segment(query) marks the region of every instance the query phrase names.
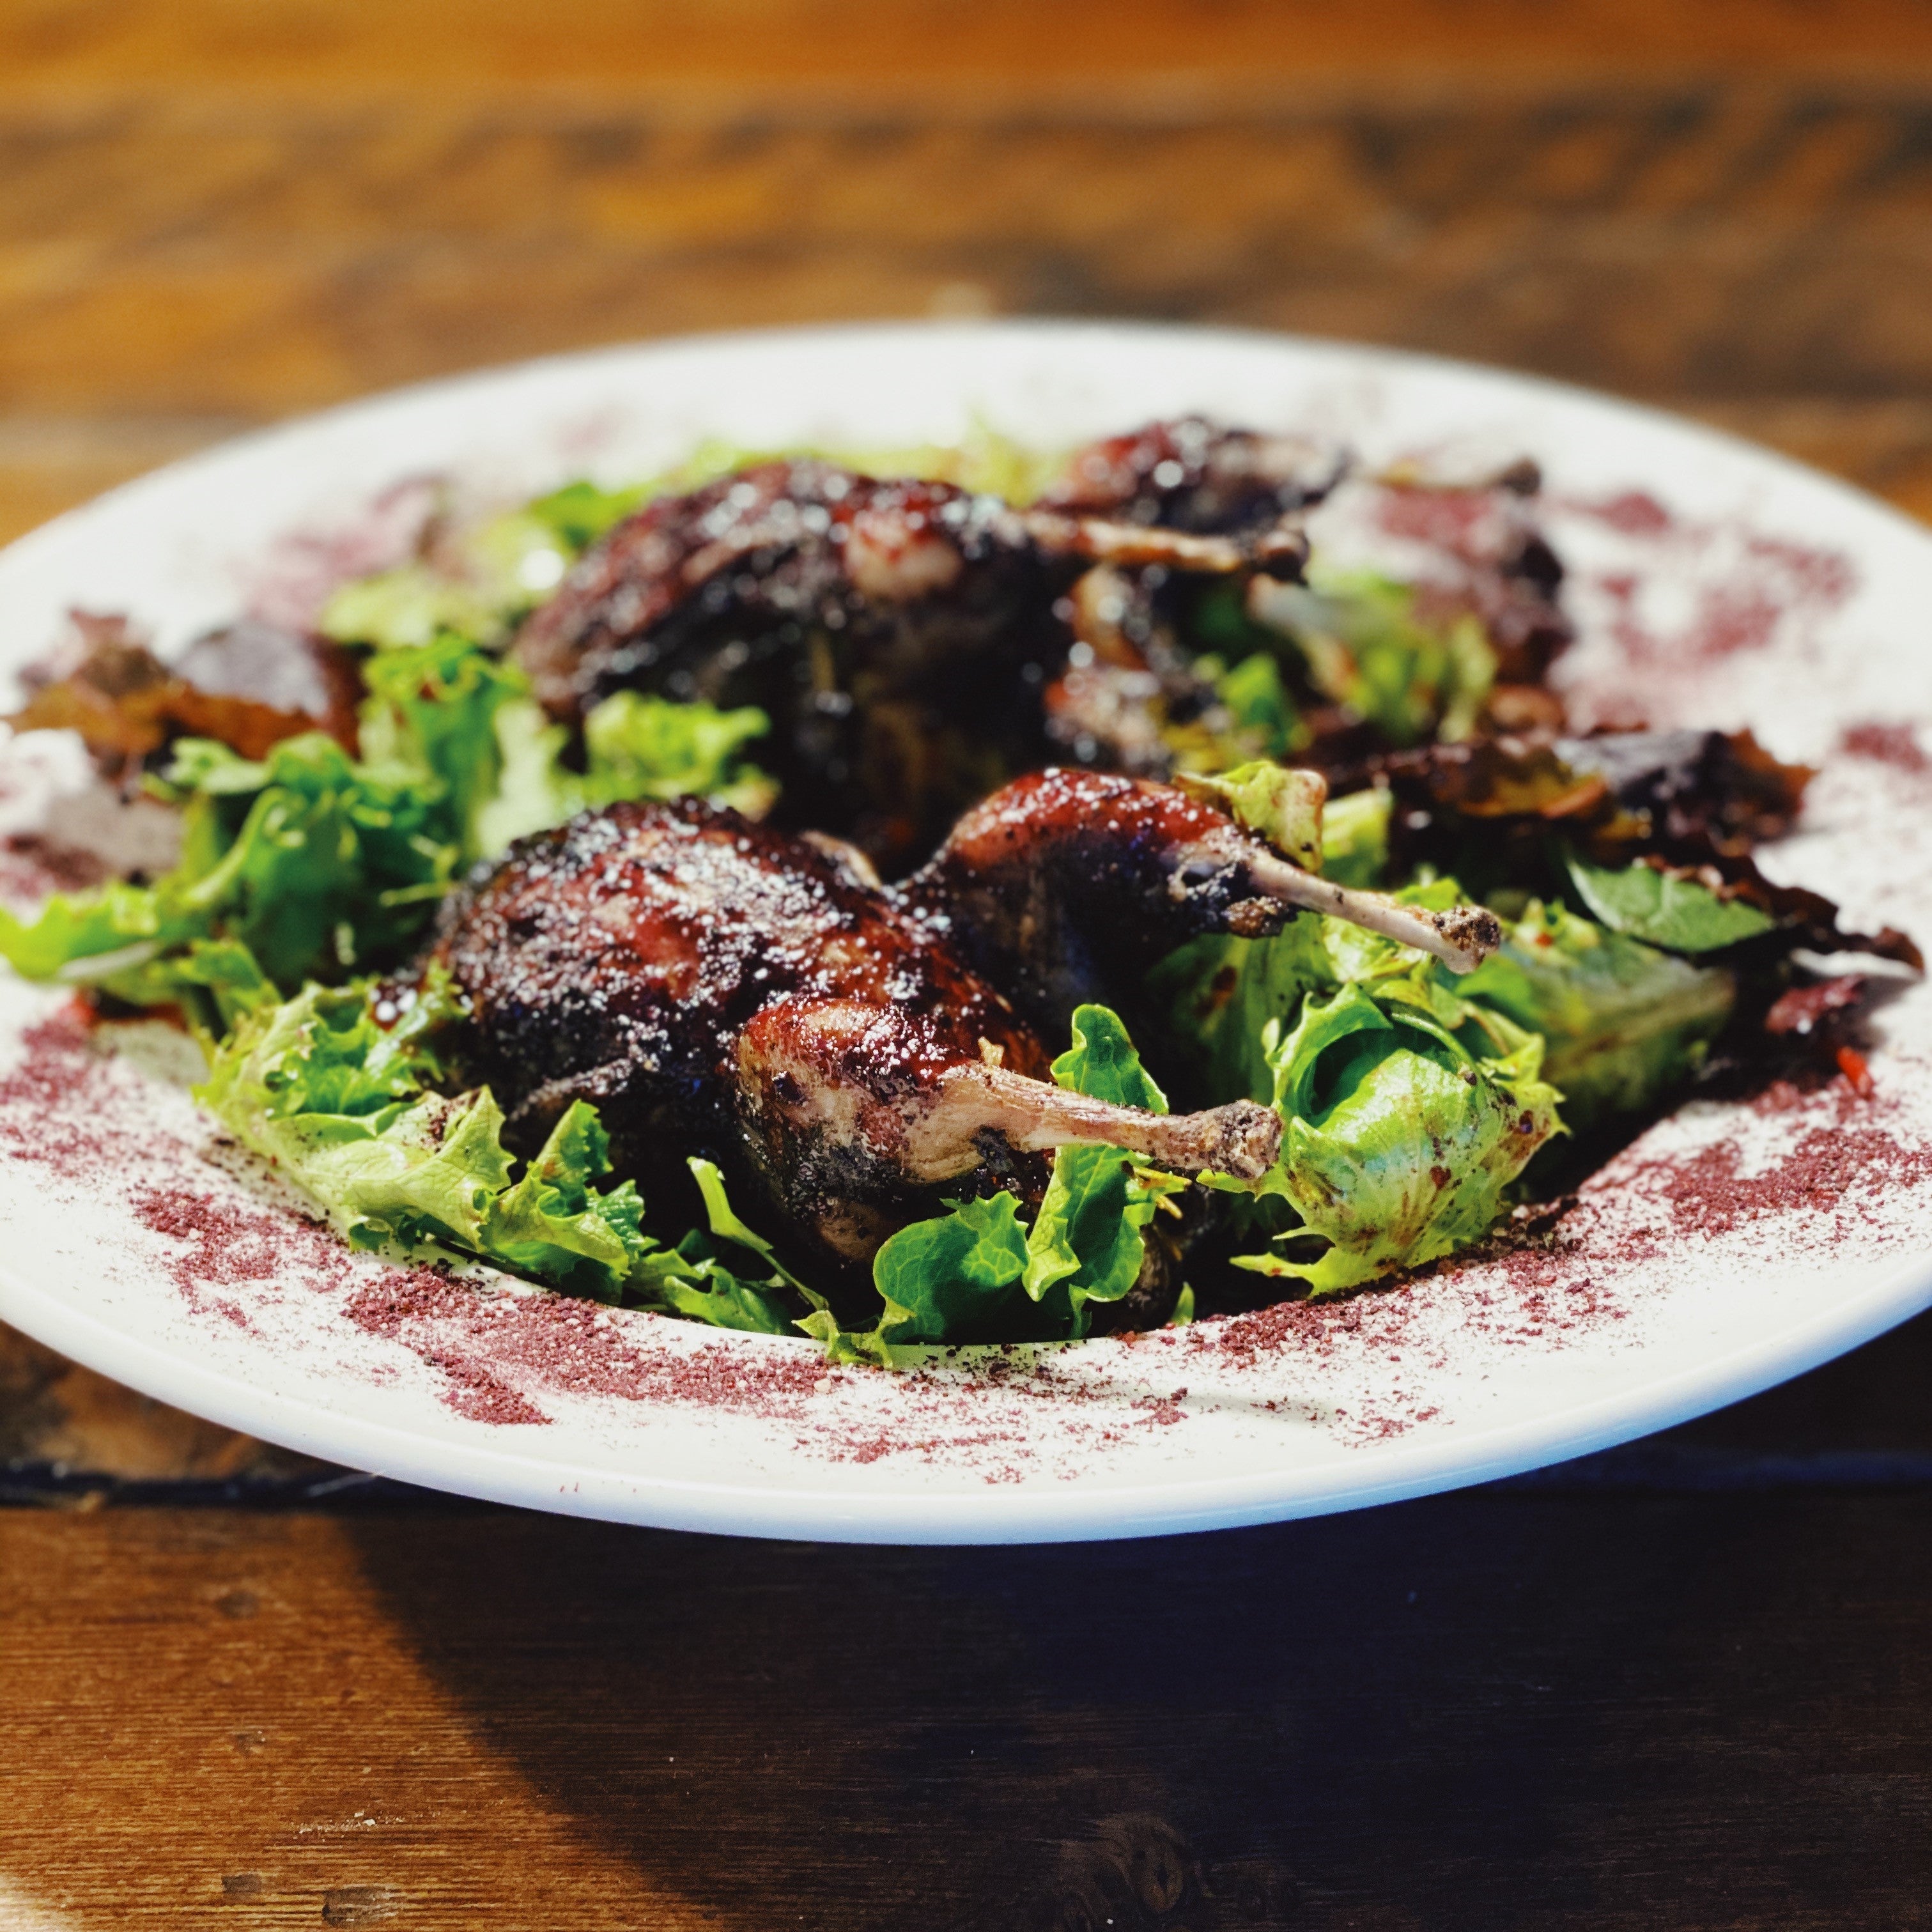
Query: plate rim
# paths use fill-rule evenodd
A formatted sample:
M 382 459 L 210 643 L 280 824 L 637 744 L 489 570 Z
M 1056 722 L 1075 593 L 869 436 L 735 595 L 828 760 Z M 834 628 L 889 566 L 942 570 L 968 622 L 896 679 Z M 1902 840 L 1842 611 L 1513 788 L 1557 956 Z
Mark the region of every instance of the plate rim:
M 1843 1304 L 1644 1387 L 1640 1401 L 1605 1395 L 1564 1412 L 1560 1429 L 1542 1418 L 1448 1433 L 1431 1442 L 1384 1449 L 1371 1474 L 1352 1478 L 1346 1464 L 1310 1476 L 1282 1472 L 1034 1490 L 820 1492 L 619 1472 L 592 1464 L 550 1461 L 326 1408 L 305 1396 L 278 1394 L 122 1331 L 93 1315 L 72 1309 L 0 1260 L 0 1317 L 69 1359 L 144 1394 L 141 1366 L 166 1364 L 175 1392 L 185 1382 L 208 1392 L 188 1404 L 176 1393 L 152 1396 L 224 1426 L 369 1473 L 469 1498 L 646 1527 L 751 1537 L 866 1544 L 962 1546 L 1115 1540 L 1214 1531 L 1313 1517 L 1472 1488 L 1610 1449 L 1685 1422 L 1824 1365 L 1932 1306 L 1932 1256 L 1898 1261 L 1857 1301 L 1849 1322 Z M 736 1337 L 797 1353 L 813 1346 L 801 1337 Z M 344 1442 L 368 1458 L 345 1459 Z

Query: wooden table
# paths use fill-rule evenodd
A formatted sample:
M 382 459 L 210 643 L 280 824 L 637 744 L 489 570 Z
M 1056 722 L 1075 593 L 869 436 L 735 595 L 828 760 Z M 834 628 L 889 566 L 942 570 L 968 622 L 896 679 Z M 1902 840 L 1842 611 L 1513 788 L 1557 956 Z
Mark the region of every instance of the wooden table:
M 8 1337 L 0 1350 L 0 1930 L 141 1925 L 830 1928 L 1904 1927 L 1932 1923 L 1932 1324 L 1922 1322 L 1797 1384 L 1654 1442 L 1511 1485 L 1336 1520 L 1184 1541 L 1006 1552 L 858 1552 L 626 1532 L 454 1504 L 326 1470 L 170 1413 Z M 1774 442 L 1932 514 L 1932 16 L 1916 4 L 1404 0 L 1341 8 L 1180 0 L 1137 6 L 663 1 L 6 0 L 0 6 L 0 525 L 8 535 L 123 477 L 248 424 L 442 370 L 638 334 L 862 314 L 1113 313 L 1311 328 L 1510 362 L 1656 400 Z

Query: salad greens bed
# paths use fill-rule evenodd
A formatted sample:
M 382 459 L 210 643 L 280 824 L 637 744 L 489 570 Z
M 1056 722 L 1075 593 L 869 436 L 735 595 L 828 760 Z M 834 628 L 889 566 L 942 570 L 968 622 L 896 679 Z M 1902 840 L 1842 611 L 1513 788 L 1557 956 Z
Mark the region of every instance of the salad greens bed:
M 892 1236 L 876 1256 L 874 1319 L 852 1326 L 734 1210 L 716 1167 L 693 1160 L 707 1225 L 667 1240 L 630 1182 L 608 1186 L 607 1139 L 593 1107 L 574 1103 L 533 1160 L 512 1156 L 490 1090 L 448 1094 L 436 1036 L 460 1005 L 442 978 L 378 1016 L 378 976 L 406 959 L 455 880 L 518 836 L 614 800 L 698 793 L 757 813 L 776 790 L 754 763 L 764 716 L 622 692 L 590 714 L 580 771 L 501 651 L 513 628 L 589 544 L 658 488 L 686 488 L 745 459 L 719 450 L 652 487 L 610 492 L 579 483 L 476 526 L 453 554 L 351 584 L 328 607 L 323 628 L 365 652 L 358 756 L 320 731 L 288 739 L 254 762 L 208 740 L 181 740 L 152 788 L 182 812 L 181 861 L 159 878 L 55 896 L 30 920 L 0 908 L 0 952 L 24 975 L 186 1015 L 211 1063 L 198 1096 L 224 1127 L 314 1200 L 357 1246 L 478 1259 L 558 1289 L 740 1330 L 814 1335 L 833 1357 L 888 1362 L 910 1345 L 1078 1338 L 1141 1276 L 1149 1228 L 1193 1185 L 1102 1148 L 1063 1149 L 1031 1218 L 1010 1192 L 965 1202 Z M 1256 1184 L 1209 1178 L 1239 1231 L 1234 1265 L 1326 1294 L 1442 1257 L 1484 1236 L 1508 1208 L 1529 1162 L 1556 1136 L 1650 1106 L 1694 1071 L 1732 1011 L 1732 974 L 1703 958 L 1764 928 L 1763 914 L 1641 866 L 1608 872 L 1574 865 L 1574 902 L 1505 904 L 1504 946 L 1468 975 L 1337 920 L 1304 914 L 1274 939 L 1199 939 L 1162 962 L 1150 988 L 1210 1101 L 1246 1096 L 1276 1107 L 1286 1124 L 1281 1161 Z M 1403 742 L 1459 728 L 1488 686 L 1487 646 L 1466 620 L 1444 637 L 1419 623 L 1399 584 L 1316 574 L 1299 600 L 1294 638 L 1316 681 Z M 1304 864 L 1438 908 L 1459 898 L 1452 878 L 1388 879 L 1388 794 L 1365 791 L 1328 805 L 1296 775 L 1264 760 L 1207 781 L 1231 808 Z M 1160 1112 L 1168 1105 L 1114 1012 L 1087 1006 L 1052 1073 L 1064 1087 Z M 1278 758 L 1292 752 L 1297 726 L 1272 656 L 1250 650 L 1222 681 L 1230 712 Z M 915 452 L 868 466 L 945 475 L 1024 498 L 1036 460 L 985 438 L 964 451 Z

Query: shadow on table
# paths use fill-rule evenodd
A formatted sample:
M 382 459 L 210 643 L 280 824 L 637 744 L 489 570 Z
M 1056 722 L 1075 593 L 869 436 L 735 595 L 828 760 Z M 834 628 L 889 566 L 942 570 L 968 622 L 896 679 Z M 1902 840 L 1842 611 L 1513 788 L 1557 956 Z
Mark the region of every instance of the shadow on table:
M 1564 1499 L 1490 1492 L 1262 1531 L 1110 1546 L 982 1551 L 883 1551 L 731 1542 L 504 1514 L 490 1537 L 372 1515 L 355 1528 L 368 1568 L 436 1676 L 541 1794 L 604 1849 L 732 1926 L 1130 1928 L 1300 1925 L 1496 1928 L 1554 1923 L 1843 1924 L 1848 1898 L 1896 1898 L 1895 1924 L 1912 1922 L 1932 1874 L 1927 1832 L 1888 1819 L 1903 1796 L 1924 1808 L 1924 1708 L 1882 1678 L 1916 1649 L 1932 1569 L 1924 1498 L 1828 1495 Z M 1874 1510 L 1912 1517 L 1909 1538 L 1880 1534 Z

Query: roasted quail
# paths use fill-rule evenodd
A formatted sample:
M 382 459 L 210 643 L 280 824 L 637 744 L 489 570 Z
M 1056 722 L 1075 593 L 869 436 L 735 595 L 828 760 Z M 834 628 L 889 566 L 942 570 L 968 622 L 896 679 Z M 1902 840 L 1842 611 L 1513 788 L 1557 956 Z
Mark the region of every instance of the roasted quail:
M 902 868 L 929 850 L 958 812 L 1014 774 L 1047 761 L 1041 692 L 1061 668 L 1070 640 L 1060 600 L 1081 574 L 1097 562 L 1216 575 L 1246 571 L 1298 574 L 1306 545 L 1282 517 L 1237 536 L 1191 534 L 1046 508 L 1025 511 L 938 482 L 873 478 L 813 459 L 759 464 L 687 495 L 658 500 L 610 532 L 524 625 L 514 649 L 552 716 L 574 722 L 587 705 L 623 686 L 766 710 L 774 731 L 758 754 L 782 782 L 781 822 L 821 826 L 850 837 L 890 868 Z
M 1298 906 L 1315 905 L 1388 925 L 1465 965 L 1493 940 L 1479 915 L 1436 921 L 1303 874 L 1216 809 L 1172 789 L 1100 774 L 1049 772 L 1007 788 L 969 816 L 934 861 L 902 890 L 881 889 L 830 842 L 795 838 L 694 800 L 620 804 L 525 842 L 450 903 L 430 956 L 450 971 L 472 1008 L 455 1056 L 463 1078 L 490 1082 L 527 1144 L 574 1098 L 598 1106 L 620 1164 L 659 1200 L 689 1153 L 707 1153 L 754 1186 L 806 1250 L 833 1264 L 861 1264 L 894 1228 L 940 1211 L 942 1198 L 1011 1186 L 1036 1198 L 1047 1178 L 1044 1150 L 1074 1144 L 1116 1145 L 1169 1170 L 1259 1175 L 1276 1156 L 1280 1127 L 1274 1114 L 1245 1102 L 1192 1115 L 1163 1116 L 1092 1100 L 1051 1084 L 1046 1038 L 1062 1039 L 1071 1003 L 1114 983 L 1116 968 L 1199 932 L 1277 931 Z

